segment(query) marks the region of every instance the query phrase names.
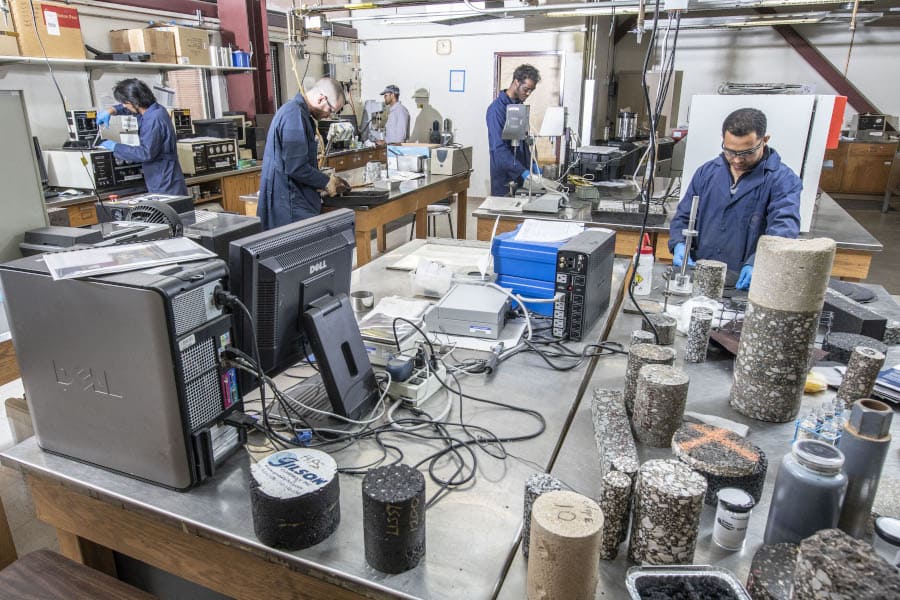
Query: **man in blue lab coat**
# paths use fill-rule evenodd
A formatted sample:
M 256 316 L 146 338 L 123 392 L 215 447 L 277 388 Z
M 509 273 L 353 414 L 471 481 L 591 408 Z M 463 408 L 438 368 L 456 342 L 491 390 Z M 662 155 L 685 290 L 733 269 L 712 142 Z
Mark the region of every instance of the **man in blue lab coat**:
M 540 80 L 539 70 L 528 64 L 523 64 L 515 69 L 513 79 L 508 89 L 501 91 L 497 97 L 489 106 L 486 113 L 486 120 L 489 140 L 490 162 L 491 196 L 507 196 L 509 189 L 509 183 L 514 182 L 520 186 L 530 179 L 532 173 L 538 174 L 537 168 L 531 169 L 531 154 L 526 144 L 521 143 L 514 149 L 510 141 L 501 139 L 506 117 L 507 105 L 523 103 L 535 89 Z
M 116 158 L 124 161 L 141 163 L 146 187 L 149 193 L 177 195 L 188 195 L 184 177 L 178 161 L 176 143 L 176 134 L 168 111 L 158 103 L 149 87 L 139 79 L 128 79 L 117 82 L 112 95 L 120 104 L 105 110 L 97 110 L 97 126 L 108 126 L 111 115 L 137 115 L 140 145 L 135 146 L 104 140 L 99 145 L 112 152 Z
M 291 100 L 280 107 L 273 118 L 267 136 L 260 185 L 257 214 L 264 229 L 270 229 L 318 215 L 321 209 L 321 189 L 331 197 L 351 188 L 346 181 L 334 175 L 329 175 L 319 170 L 317 156 L 316 121 L 340 112 L 346 100 L 340 82 L 325 76 L 304 94 L 302 90 Z
M 800 221 L 799 210 L 802 181 L 781 159 L 778 153 L 766 144 L 770 137 L 766 132 L 767 122 L 765 114 L 755 108 L 741 108 L 727 116 L 722 127 L 722 153 L 716 158 L 704 164 L 695 172 L 671 222 L 669 246 L 675 266 L 681 266 L 686 259 L 691 266 L 694 259 L 713 259 L 727 263 L 729 270 L 740 272 L 736 289 L 748 289 L 751 281 L 757 243 L 762 234 L 795 239 L 799 235 Z M 685 245 L 682 230 L 688 227 L 691 204 L 694 194 L 700 197 L 695 225 L 698 235 L 693 244 L 691 256 L 685 257 Z

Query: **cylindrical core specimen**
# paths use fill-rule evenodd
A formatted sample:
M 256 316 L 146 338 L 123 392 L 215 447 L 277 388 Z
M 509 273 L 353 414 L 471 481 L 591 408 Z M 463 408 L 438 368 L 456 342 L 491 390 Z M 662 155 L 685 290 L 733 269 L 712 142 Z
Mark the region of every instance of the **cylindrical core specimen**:
M 327 453 L 310 449 L 279 451 L 252 465 L 250 483 L 251 507 L 254 530 L 258 538 L 266 545 L 287 550 L 300 550 L 321 542 L 332 534 L 340 522 L 339 481 L 336 462 Z
M 636 484 L 628 558 L 640 564 L 692 564 L 706 484 L 705 479 L 678 460 L 650 460 L 641 465 Z
M 531 535 L 527 577 L 527 596 L 530 600 L 549 599 L 593 600 L 599 576 L 599 558 L 603 525 L 603 515 L 597 503 L 586 497 L 571 491 L 553 491 L 542 495 L 535 501 L 532 511 Z
M 762 545 L 757 551 L 752 560 L 747 581 L 747 591 L 753 600 L 790 600 L 798 548 L 797 544 L 787 543 L 779 543 L 768 545 Z
M 622 392 L 615 390 L 608 390 L 597 388 L 593 391 L 591 411 L 595 440 L 599 457 L 601 478 L 611 471 L 622 471 L 633 480 L 640 464 L 628 417 L 625 410 Z
M 673 365 L 675 358 L 675 349 L 668 347 L 649 344 L 637 344 L 629 347 L 623 395 L 627 415 L 630 417 L 633 411 L 635 395 L 639 372 L 642 367 L 651 364 Z
M 655 344 L 655 337 L 652 331 L 646 331 L 642 329 L 632 331 L 630 341 L 630 345 L 633 345 L 642 343 L 651 344 Z
M 786 422 L 795 418 L 800 408 L 808 365 L 835 251 L 835 241 L 824 238 L 802 240 L 762 236 L 758 243 L 754 269 L 735 367 L 730 401 L 732 408 L 749 417 L 768 422 Z
M 659 345 L 668 346 L 674 343 L 677 324 L 677 320 L 673 316 L 663 313 L 649 314 L 646 320 L 642 321 L 642 329 L 652 333 L 653 329 L 648 320 L 655 326 L 659 339 Z
M 523 554 L 527 559 L 529 551 L 531 516 L 533 505 L 536 499 L 543 494 L 552 491 L 557 491 L 562 489 L 562 484 L 558 479 L 547 473 L 535 473 L 526 480 L 524 496 L 523 525 L 521 544 Z
M 684 357 L 685 362 L 694 363 L 704 362 L 706 358 L 713 318 L 713 312 L 709 309 L 705 307 L 696 307 L 692 310 L 687 337 L 687 342 L 685 346 Z
M 727 264 L 723 262 L 709 259 L 701 259 L 696 261 L 694 272 L 694 284 L 699 294 L 708 298 L 715 300 L 720 300 L 723 295 L 727 271 Z
M 635 436 L 642 443 L 656 447 L 667 447 L 671 444 L 672 436 L 681 425 L 688 393 L 689 377 L 682 371 L 673 367 L 664 365 L 648 365 L 641 368 L 639 373 L 632 424 Z
M 601 560 L 613 560 L 617 557 L 619 544 L 623 541 L 627 530 L 632 489 L 632 479 L 622 472 L 610 471 L 603 479 L 599 505 L 603 513 L 604 519 L 600 556 Z
M 835 398 L 843 402 L 845 409 L 849 407 L 857 400 L 870 397 L 877 377 L 885 362 L 885 354 L 875 349 L 863 346 L 857 346 L 853 350 L 845 373 Z
M 395 574 L 415 568 L 426 553 L 426 538 L 425 479 L 419 471 L 407 465 L 398 464 L 373 469 L 366 474 L 362 484 L 365 557 L 369 565 L 380 571 Z

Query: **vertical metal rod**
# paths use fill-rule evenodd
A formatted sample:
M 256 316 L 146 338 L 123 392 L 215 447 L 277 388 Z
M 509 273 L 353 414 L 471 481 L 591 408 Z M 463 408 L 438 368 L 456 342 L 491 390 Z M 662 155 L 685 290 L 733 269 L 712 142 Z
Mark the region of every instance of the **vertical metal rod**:
M 685 238 L 685 253 L 681 268 L 681 275 L 685 277 L 686 273 L 693 239 L 697 234 L 696 230 L 695 230 L 696 218 L 700 198 L 699 195 L 693 195 L 692 200 L 688 228 L 682 231 Z

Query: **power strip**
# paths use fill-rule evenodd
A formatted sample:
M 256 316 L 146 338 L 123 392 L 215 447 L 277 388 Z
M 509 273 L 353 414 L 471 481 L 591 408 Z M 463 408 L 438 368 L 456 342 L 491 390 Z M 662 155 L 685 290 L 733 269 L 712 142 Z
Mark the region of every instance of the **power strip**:
M 442 380 L 446 379 L 446 369 L 440 362 L 436 371 L 423 368 L 416 368 L 408 379 L 402 382 L 392 381 L 388 390 L 388 394 L 393 397 L 402 400 L 407 407 L 418 407 L 443 387 L 438 378 Z

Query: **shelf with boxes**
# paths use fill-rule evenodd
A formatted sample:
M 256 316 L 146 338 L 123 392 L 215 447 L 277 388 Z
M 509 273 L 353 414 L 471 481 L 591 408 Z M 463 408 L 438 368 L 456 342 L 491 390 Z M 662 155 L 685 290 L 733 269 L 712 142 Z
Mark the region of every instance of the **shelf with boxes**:
M 191 69 L 198 69 L 216 72 L 247 72 L 255 70 L 255 67 L 227 67 L 207 65 L 199 65 L 128 61 L 120 61 L 85 59 L 55 58 L 12 56 L 0 56 L 0 66 L 19 65 L 44 65 L 49 64 L 55 67 L 63 67 L 67 66 L 82 67 L 88 70 L 116 70 L 120 71 L 143 70 L 169 71 Z

